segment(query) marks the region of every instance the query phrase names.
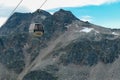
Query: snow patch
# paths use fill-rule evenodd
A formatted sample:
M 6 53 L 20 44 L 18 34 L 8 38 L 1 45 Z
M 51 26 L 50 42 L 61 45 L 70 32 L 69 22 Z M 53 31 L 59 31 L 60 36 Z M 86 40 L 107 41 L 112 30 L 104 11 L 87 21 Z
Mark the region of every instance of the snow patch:
M 64 27 L 69 28 L 71 26 L 66 26 Z
M 83 32 L 88 33 L 92 31 L 94 31 L 96 33 L 101 33 L 93 28 L 82 27 L 84 28 L 82 29 L 78 29 L 74 32 Z
M 93 30 L 97 33 L 101 33 L 99 31 L 95 30 Z
M 84 27 L 82 30 L 79 31 L 82 32 L 88 33 L 92 31 L 93 30 L 95 29 L 91 28 Z
M 111 33 L 114 35 L 120 35 L 118 33 L 114 32 Z

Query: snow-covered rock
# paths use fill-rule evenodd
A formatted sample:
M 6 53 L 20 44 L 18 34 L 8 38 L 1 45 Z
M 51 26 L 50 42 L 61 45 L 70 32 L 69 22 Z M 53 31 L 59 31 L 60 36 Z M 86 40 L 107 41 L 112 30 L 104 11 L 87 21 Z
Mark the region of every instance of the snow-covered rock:
M 95 29 L 91 28 L 84 27 L 82 30 L 79 31 L 82 32 L 88 33 L 92 31 L 93 30 Z
M 114 32 L 111 33 L 114 35 L 120 35 L 118 33 Z
M 93 28 L 89 28 L 85 27 L 84 28 L 79 31 L 79 32 L 83 32 L 88 33 L 92 31 L 96 32 L 94 33 L 99 33 L 99 31 L 98 31 Z

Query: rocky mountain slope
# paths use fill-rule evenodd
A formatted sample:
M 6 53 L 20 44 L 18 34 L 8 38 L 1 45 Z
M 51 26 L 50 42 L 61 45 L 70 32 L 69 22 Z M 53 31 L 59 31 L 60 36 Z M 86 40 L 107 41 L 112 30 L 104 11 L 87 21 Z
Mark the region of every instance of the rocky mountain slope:
M 66 11 L 62 9 L 59 10 L 52 15 L 51 14 L 47 12 L 42 10 L 40 11 L 38 10 L 32 13 L 14 13 L 0 29 L 0 80 L 119 80 L 120 78 L 120 60 L 119 56 L 120 52 L 120 30 L 118 29 L 112 29 L 106 28 L 92 24 L 92 23 L 82 21 L 75 17 L 70 11 Z M 43 36 L 39 37 L 32 36 L 29 32 L 29 25 L 34 22 L 41 23 L 44 25 L 44 30 L 45 32 Z

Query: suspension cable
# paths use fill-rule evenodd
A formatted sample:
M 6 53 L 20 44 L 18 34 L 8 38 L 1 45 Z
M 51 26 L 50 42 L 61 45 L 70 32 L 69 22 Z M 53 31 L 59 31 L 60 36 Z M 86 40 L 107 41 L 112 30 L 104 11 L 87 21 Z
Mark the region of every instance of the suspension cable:
M 11 17 L 15 11 L 23 1 L 24 0 L 21 0 L 17 5 L 11 12 L 7 19 Z M 3 26 L 6 22 L 6 21 L 1 25 Z
M 24 0 L 20 0 L 20 1 L 14 9 L 13 9 L 8 17 L 8 18 L 12 16 L 15 11 L 23 1 Z M 45 0 L 39 8 L 40 10 L 42 8 L 47 1 L 48 0 Z M 4 26 L 5 23 L 7 22 L 3 23 Z
M 20 1 L 14 9 L 13 9 L 8 18 L 12 15 L 19 6 L 23 1 L 24 0 L 20 0 Z M 39 8 L 40 10 L 42 8 L 47 1 L 48 0 L 45 0 Z
M 21 0 L 17 5 L 12 11 L 13 12 L 11 12 L 9 17 L 12 15 L 19 6 L 23 1 L 24 0 Z
M 48 0 L 45 0 L 39 8 L 40 9 L 44 6 L 47 1 Z

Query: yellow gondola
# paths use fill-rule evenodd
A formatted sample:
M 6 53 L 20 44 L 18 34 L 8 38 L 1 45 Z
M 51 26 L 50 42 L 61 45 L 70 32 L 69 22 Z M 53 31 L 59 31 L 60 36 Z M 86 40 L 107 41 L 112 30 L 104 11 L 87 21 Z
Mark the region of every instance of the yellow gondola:
M 44 29 L 42 24 L 40 23 L 32 23 L 29 28 L 29 33 L 33 34 L 35 36 L 42 36 L 44 33 Z

